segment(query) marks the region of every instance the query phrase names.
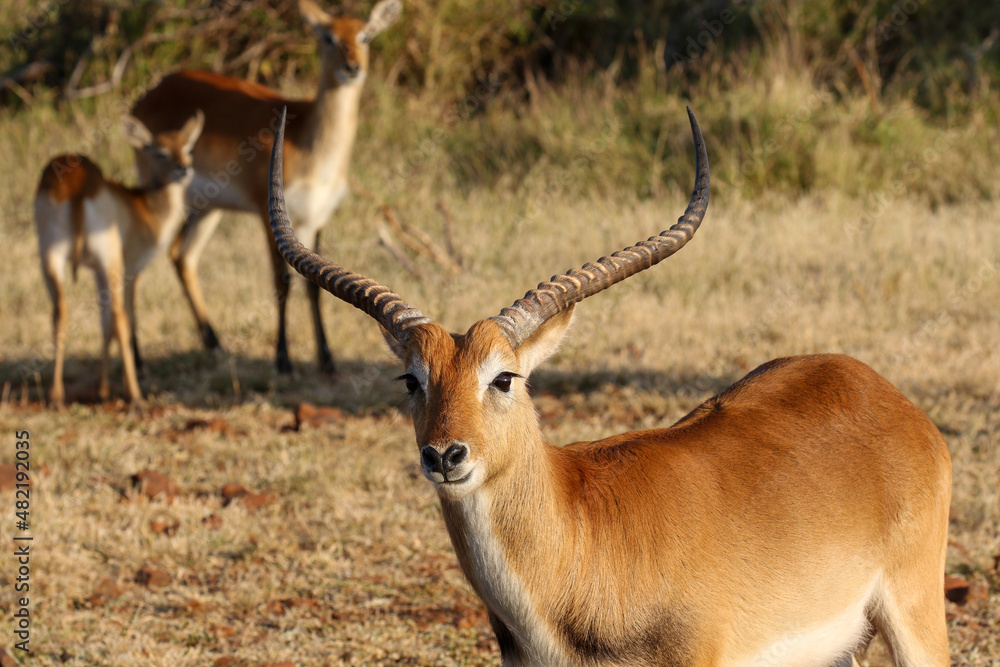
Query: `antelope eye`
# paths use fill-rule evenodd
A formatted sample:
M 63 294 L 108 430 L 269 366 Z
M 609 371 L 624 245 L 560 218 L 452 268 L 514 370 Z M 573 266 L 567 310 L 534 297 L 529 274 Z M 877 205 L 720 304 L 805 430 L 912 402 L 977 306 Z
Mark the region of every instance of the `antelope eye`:
M 323 37 L 323 41 L 329 45 L 336 45 L 337 41 L 336 37 L 331 33 L 327 32 L 324 32 Z
M 397 377 L 396 380 L 403 381 L 409 394 L 413 395 L 417 391 L 420 389 L 420 383 L 414 375 L 410 374 L 404 374 L 404 375 Z
M 500 374 L 492 381 L 491 385 L 504 393 L 509 392 L 514 374 L 505 372 Z

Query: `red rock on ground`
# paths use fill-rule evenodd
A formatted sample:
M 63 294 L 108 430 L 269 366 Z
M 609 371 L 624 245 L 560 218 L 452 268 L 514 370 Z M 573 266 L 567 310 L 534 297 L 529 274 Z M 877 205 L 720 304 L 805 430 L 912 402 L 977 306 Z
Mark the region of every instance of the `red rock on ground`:
M 162 534 L 168 537 L 173 536 L 179 530 L 180 522 L 173 519 L 159 519 L 150 521 L 150 529 L 153 534 Z
M 272 600 L 266 604 L 267 612 L 275 616 L 281 616 L 285 614 L 287 610 L 298 607 L 307 609 L 318 607 L 319 601 L 314 598 L 286 598 L 288 599 Z
M 0 667 L 18 667 L 18 662 L 2 647 L 0 647 Z
M 245 667 L 248 663 L 244 660 L 239 659 L 227 656 L 220 658 L 213 663 L 213 667 Z
M 110 601 L 118 598 L 123 592 L 113 579 L 106 577 L 99 581 L 89 599 L 93 608 L 102 606 Z
M 152 500 L 160 496 L 164 497 L 168 502 L 172 502 L 175 496 L 180 493 L 179 487 L 167 476 L 156 471 L 147 469 L 136 474 L 131 477 L 133 488 L 137 489 L 143 495 Z
M 256 493 L 239 484 L 233 483 L 225 485 L 222 490 L 223 504 L 225 508 L 235 501 L 239 501 L 250 513 L 273 502 L 278 498 L 277 494 L 271 493 Z
M 138 571 L 135 579 L 138 584 L 148 587 L 160 587 L 165 586 L 171 583 L 172 579 L 171 575 L 167 572 L 150 566 L 145 566 Z
M 8 490 L 12 490 L 16 488 L 18 471 L 15 464 L 4 463 L 0 465 L 0 491 Z M 48 476 L 52 470 L 47 465 L 35 466 L 33 463 L 30 471 L 21 471 L 29 473 L 27 481 L 22 483 L 27 483 L 29 488 L 33 488 L 35 482 L 39 477 Z
M 250 493 L 240 498 L 241 504 L 247 509 L 248 513 L 252 513 L 259 509 L 276 501 L 278 498 L 277 494 L 271 493 Z
M 340 423 L 343 419 L 343 412 L 337 408 L 324 407 L 322 406 L 318 407 L 308 402 L 303 402 L 298 405 L 295 412 L 295 417 L 296 421 L 295 430 L 300 430 L 304 424 L 313 427 L 317 427 L 329 423 Z
M 224 433 L 228 427 L 227 419 L 220 417 L 216 417 L 210 420 L 198 419 L 191 419 L 186 422 L 182 430 L 188 432 L 202 429 L 218 433 Z
M 250 493 L 249 489 L 237 483 L 229 483 L 224 486 L 221 491 L 221 494 L 224 500 L 223 506 L 226 506 L 234 500 Z
M 16 489 L 16 469 L 14 464 L 4 463 L 0 465 L 0 491 Z
M 987 584 L 978 581 L 970 582 L 962 578 L 957 577 L 945 576 L 945 595 L 947 599 L 960 605 L 971 603 L 987 602 L 989 599 L 989 588 Z
M 185 602 L 183 606 L 185 613 L 189 616 L 195 616 L 204 612 L 206 606 L 198 600 L 194 599 L 190 599 Z
M 970 589 L 970 583 L 964 579 L 956 577 L 945 576 L 944 594 L 947 599 L 958 604 L 964 604 L 967 600 Z

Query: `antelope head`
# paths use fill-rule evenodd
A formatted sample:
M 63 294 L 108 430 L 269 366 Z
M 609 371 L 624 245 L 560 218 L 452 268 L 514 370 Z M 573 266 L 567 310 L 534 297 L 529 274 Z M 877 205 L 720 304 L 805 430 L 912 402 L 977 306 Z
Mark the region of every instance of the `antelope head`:
M 704 141 L 689 109 L 697 156 L 695 188 L 685 214 L 668 231 L 543 283 L 497 315 L 474 324 L 464 335 L 449 334 L 382 285 L 317 256 L 294 240 L 283 209 L 280 130 L 272 153 L 270 215 L 277 249 L 301 274 L 377 319 L 393 351 L 404 364 L 423 473 L 436 486 L 446 526 L 463 572 L 487 608 L 505 665 L 577 665 L 748 664 L 846 665 L 880 632 L 899 665 L 947 665 L 949 652 L 941 587 L 946 551 L 951 476 L 948 448 L 934 424 L 885 379 L 857 360 L 837 355 L 808 355 L 770 361 L 669 428 L 635 431 L 559 447 L 544 441 L 524 383 L 531 371 L 557 348 L 577 302 L 661 261 L 688 242 L 701 223 L 709 200 L 709 173 Z
M 369 62 L 369 44 L 376 35 L 393 24 L 402 13 L 402 2 L 398 0 L 383 0 L 374 6 L 367 22 L 354 18 L 330 16 L 311 0 L 299 0 L 299 6 L 301 15 L 313 29 L 321 45 L 324 76 L 330 84 L 343 85 L 363 81 Z
M 401 378 L 408 389 L 423 473 L 436 487 L 442 499 L 461 499 L 515 469 L 544 464 L 541 448 L 530 445 L 543 442 L 526 385 L 530 373 L 556 350 L 569 326 L 576 303 L 672 255 L 691 239 L 703 219 L 709 198 L 709 168 L 703 137 L 694 115 L 688 110 L 697 153 L 695 189 L 684 215 L 669 230 L 539 285 L 498 315 L 475 323 L 464 335 L 451 334 L 381 284 L 320 257 L 297 241 L 288 223 L 282 189 L 283 114 L 272 154 L 270 189 L 271 228 L 279 251 L 295 269 L 324 289 L 367 313 L 378 322 L 390 347 L 406 368 Z
M 162 132 L 155 135 L 139 120 L 132 116 L 126 116 L 123 122 L 123 132 L 129 142 L 143 158 L 140 162 L 143 174 L 142 180 L 154 188 L 175 183 L 187 182 L 194 175 L 192 151 L 204 127 L 204 113 L 199 109 L 184 124 L 179 130 Z

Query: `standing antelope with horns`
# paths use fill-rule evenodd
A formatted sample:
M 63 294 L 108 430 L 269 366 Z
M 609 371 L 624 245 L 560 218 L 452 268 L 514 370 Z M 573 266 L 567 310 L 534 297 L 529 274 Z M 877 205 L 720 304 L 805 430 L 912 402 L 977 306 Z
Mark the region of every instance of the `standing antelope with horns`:
M 703 220 L 709 197 L 709 163 L 700 129 L 691 114 L 697 157 L 695 190 L 685 213 L 667 232 L 542 284 L 499 315 L 476 323 L 463 335 L 449 334 L 382 285 L 319 257 L 296 241 L 288 225 L 281 188 L 282 142 L 275 143 L 271 169 L 271 222 L 277 246 L 293 267 L 328 291 L 370 314 L 382 327 L 390 347 L 403 363 L 423 472 L 437 490 L 445 522 L 464 574 L 485 604 L 506 665 L 848 665 L 878 631 L 891 649 L 896 666 L 946 665 L 950 661 L 942 595 L 950 493 L 950 454 L 931 421 L 883 378 L 861 362 L 839 355 L 800 356 L 768 362 L 667 429 L 625 433 L 594 442 L 555 447 L 544 440 L 525 384 L 530 372 L 554 351 L 570 323 L 574 304 L 672 255 L 689 241 Z
M 65 155 L 52 159 L 44 169 L 35 198 L 35 217 L 43 275 L 53 304 L 55 371 L 49 400 L 58 407 L 64 400 L 63 370 L 67 321 L 67 306 L 63 286 L 66 263 L 71 263 L 74 280 L 80 263 L 89 266 L 96 275 L 103 335 L 99 393 L 102 400 L 109 396 L 108 373 L 109 349 L 112 337 L 116 337 L 121 351 L 124 383 L 131 401 L 141 401 L 129 330 L 134 331 L 134 280 L 154 256 L 174 239 L 184 217 L 184 192 L 193 175 L 191 151 L 201 132 L 205 117 L 197 110 L 179 130 L 153 134 L 138 120 L 128 116 L 123 123 L 126 136 L 135 149 L 145 154 L 152 165 L 145 184 L 135 189 L 104 178 L 100 169 L 84 155 Z
M 268 183 L 267 158 L 280 109 L 286 105 L 291 122 L 284 150 L 289 159 L 284 185 L 288 193 L 288 204 L 298 237 L 311 247 L 318 247 L 320 229 L 348 193 L 348 168 L 358 126 L 360 98 L 369 63 L 369 44 L 373 38 L 396 21 L 402 10 L 401 0 L 383 0 L 375 5 L 367 22 L 352 18 L 330 16 L 310 0 L 299 0 L 300 13 L 314 30 L 321 46 L 322 68 L 318 91 L 312 100 L 291 100 L 260 84 L 204 71 L 181 71 L 168 76 L 133 107 L 132 113 L 155 132 L 177 128 L 197 107 L 205 110 L 205 130 L 193 153 L 196 174 L 186 193 L 192 212 L 170 253 L 207 349 L 221 347 L 208 315 L 197 274 L 198 261 L 224 210 L 244 211 L 259 214 L 267 230 L 268 208 Z M 289 287 L 289 268 L 272 246 L 272 268 L 278 308 L 277 367 L 282 372 L 292 371 L 286 340 L 286 312 Z M 318 288 L 310 282 L 308 291 L 320 368 L 331 374 L 336 369 L 321 322 Z M 141 153 L 136 160 L 141 174 L 147 167 Z

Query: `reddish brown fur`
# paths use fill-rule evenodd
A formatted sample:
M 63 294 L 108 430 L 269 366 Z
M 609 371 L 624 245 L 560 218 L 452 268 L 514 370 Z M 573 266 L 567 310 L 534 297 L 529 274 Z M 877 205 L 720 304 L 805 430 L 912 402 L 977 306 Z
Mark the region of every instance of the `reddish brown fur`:
M 134 118 L 127 118 L 124 124 L 125 134 L 134 147 L 151 154 L 155 164 L 149 180 L 142 188 L 129 188 L 117 182 L 104 179 L 100 169 L 84 155 L 65 155 L 55 158 L 44 168 L 35 197 L 35 219 L 43 275 L 53 304 L 53 326 L 55 357 L 51 402 L 59 406 L 64 399 L 63 372 L 67 323 L 67 306 L 63 286 L 65 262 L 70 261 L 75 279 L 79 265 L 86 255 L 88 264 L 94 271 L 99 292 L 104 340 L 102 350 L 99 394 L 106 399 L 109 392 L 107 373 L 110 341 L 116 337 L 121 349 L 124 382 L 131 400 L 141 401 L 131 342 L 134 335 L 133 303 L 135 279 L 144 266 L 176 231 L 183 216 L 183 192 L 192 175 L 190 150 L 203 126 L 200 112 L 191 117 L 180 130 L 153 135 Z
M 433 358 L 445 362 L 432 366 L 430 386 L 449 389 L 445 391 L 432 392 L 428 397 L 426 411 L 421 413 L 415 426 L 427 441 L 442 442 L 449 440 L 467 438 L 482 431 L 481 412 L 476 409 L 474 379 L 467 371 L 477 359 L 485 356 L 489 351 L 476 344 L 480 338 L 462 338 L 439 334 L 444 330 L 437 328 L 423 327 L 416 330 L 413 335 L 413 344 L 422 350 L 433 349 Z M 456 338 L 460 344 L 469 341 L 473 343 L 470 347 L 456 346 Z
M 538 602 L 543 623 L 559 636 L 565 653 L 584 664 L 586 655 L 633 664 L 714 664 L 742 646 L 747 655 L 767 647 L 751 643 L 757 627 L 813 627 L 850 605 L 879 570 L 889 583 L 922 587 L 943 577 L 944 549 L 926 549 L 945 542 L 950 484 L 950 460 L 945 443 L 929 419 L 892 386 L 863 363 L 840 355 L 815 355 L 770 361 L 669 428 L 625 433 L 602 440 L 558 447 L 542 442 L 530 404 L 497 412 L 488 397 L 477 401 L 475 368 L 498 350 L 510 352 L 509 370 L 517 371 L 514 355 L 493 323 L 484 320 L 463 336 L 452 336 L 434 324 L 416 328 L 407 349 L 407 363 L 420 358 L 428 363 L 427 397 L 413 403 L 417 445 L 463 442 L 490 467 L 482 487 L 490 498 L 492 530 L 515 577 Z M 508 637 L 505 658 L 518 665 L 521 648 L 494 606 L 472 552 L 476 534 L 456 502 L 442 495 L 444 517 L 462 568 L 489 608 L 498 637 Z M 944 632 L 940 586 L 934 583 L 920 616 L 938 619 Z M 873 607 L 871 621 L 880 629 L 886 622 Z
M 55 202 L 64 202 L 74 197 L 93 198 L 99 190 L 103 181 L 102 171 L 88 157 L 80 155 L 62 155 L 52 159 L 43 171 L 38 188 L 42 192 L 46 192 Z
M 319 39 L 322 68 L 321 78 L 315 99 L 291 99 L 262 85 L 205 71 L 181 71 L 169 75 L 137 102 L 131 111 L 155 133 L 174 128 L 197 108 L 204 110 L 206 127 L 195 149 L 194 166 L 198 176 L 188 195 L 193 207 L 188 223 L 172 249 L 172 258 L 207 347 L 220 346 L 210 322 L 197 273 L 199 257 L 217 221 L 217 209 L 232 209 L 259 213 L 266 226 L 268 198 L 268 156 L 282 107 L 287 107 L 289 121 L 284 143 L 284 183 L 298 192 L 297 203 L 292 212 L 299 235 L 309 247 L 318 244 L 319 232 L 348 189 L 347 174 L 357 128 L 358 102 L 369 59 L 368 40 L 394 21 L 402 7 L 392 0 L 377 3 L 368 22 L 352 18 L 330 16 L 311 0 L 299 0 L 300 11 Z M 280 371 L 291 371 L 286 344 L 287 265 L 272 247 L 272 272 L 278 304 L 277 362 Z M 310 287 L 309 295 L 320 366 L 330 373 L 334 368 L 320 316 L 318 290 Z M 140 173 L 146 167 L 139 159 Z
M 506 665 L 844 665 L 865 648 L 877 630 L 891 649 L 896 667 L 947 666 L 949 657 L 942 591 L 952 473 L 947 445 L 931 421 L 890 384 L 861 362 L 839 355 L 812 355 L 770 361 L 669 428 L 634 432 L 557 448 L 543 439 L 525 382 L 530 373 L 556 350 L 571 322 L 573 303 L 591 294 L 568 274 L 551 282 L 566 292 L 545 291 L 550 305 L 526 299 L 499 317 L 478 322 L 464 335 L 452 335 L 370 280 L 365 304 L 350 287 L 330 285 L 329 275 L 351 275 L 351 286 L 364 285 L 358 276 L 291 244 L 277 176 L 272 225 L 290 262 L 333 293 L 374 315 L 395 355 L 403 362 L 422 470 L 438 491 L 444 519 L 463 571 L 486 606 Z M 696 121 L 691 116 L 699 156 L 695 191 L 686 213 L 697 227 L 708 203 L 708 163 Z M 601 287 L 632 274 L 606 267 Z M 400 320 L 377 302 L 388 294 Z
M 187 118 L 199 108 L 205 115 L 205 128 L 196 147 L 194 166 L 197 172 L 207 174 L 225 170 L 232 160 L 238 159 L 241 172 L 233 181 L 245 189 L 245 193 L 266 211 L 269 154 L 281 107 L 288 106 L 289 123 L 286 129 L 284 148 L 284 167 L 286 183 L 301 179 L 302 149 L 311 147 L 316 126 L 327 110 L 317 105 L 315 99 L 292 99 L 258 83 L 202 70 L 183 70 L 168 75 L 134 105 L 132 112 L 154 133 L 176 129 L 179 119 Z M 369 53 L 357 47 L 355 37 L 366 23 L 352 18 L 340 18 L 326 25 L 343 43 L 343 60 L 325 63 L 323 76 L 329 89 L 339 87 L 333 72 L 344 62 L 367 70 Z M 251 151 L 257 152 L 257 159 L 247 158 Z
M 79 155 L 62 155 L 52 159 L 43 171 L 37 191 L 47 193 L 53 202 L 60 203 L 70 200 L 71 204 L 71 218 L 73 233 L 73 249 L 71 261 L 73 281 L 77 279 L 79 263 L 84 250 L 84 215 L 83 204 L 84 200 L 96 197 L 104 183 L 104 178 L 100 168 L 85 156 Z
M 170 74 L 134 106 L 133 113 L 154 133 L 176 129 L 179 118 L 188 118 L 196 109 L 202 109 L 205 116 L 205 128 L 195 148 L 193 165 L 197 172 L 205 174 L 225 172 L 234 159 L 241 172 L 232 181 L 250 199 L 266 210 L 267 153 L 270 149 L 281 108 L 287 104 L 289 117 L 295 119 L 287 128 L 285 147 L 288 156 L 286 181 L 293 180 L 298 174 L 300 147 L 308 142 L 305 138 L 316 110 L 312 100 L 291 100 L 264 86 L 248 81 L 204 71 L 188 70 Z
M 136 228 L 145 231 L 151 238 L 155 238 L 159 233 L 162 225 L 162 217 L 156 210 L 154 203 L 150 198 L 147 188 L 126 186 L 116 181 L 106 181 L 107 185 L 130 208 L 136 222 Z
M 70 202 L 74 242 L 72 261 L 73 276 L 76 280 L 79 262 L 85 245 L 84 230 L 84 201 L 95 199 L 103 187 L 109 187 L 130 208 L 137 220 L 138 226 L 149 230 L 154 236 L 160 225 L 160 216 L 154 211 L 146 188 L 126 186 L 118 181 L 105 179 L 100 168 L 87 157 L 82 155 L 62 155 L 52 159 L 43 171 L 37 191 L 48 195 L 55 203 Z M 177 133 L 165 133 L 165 137 Z

